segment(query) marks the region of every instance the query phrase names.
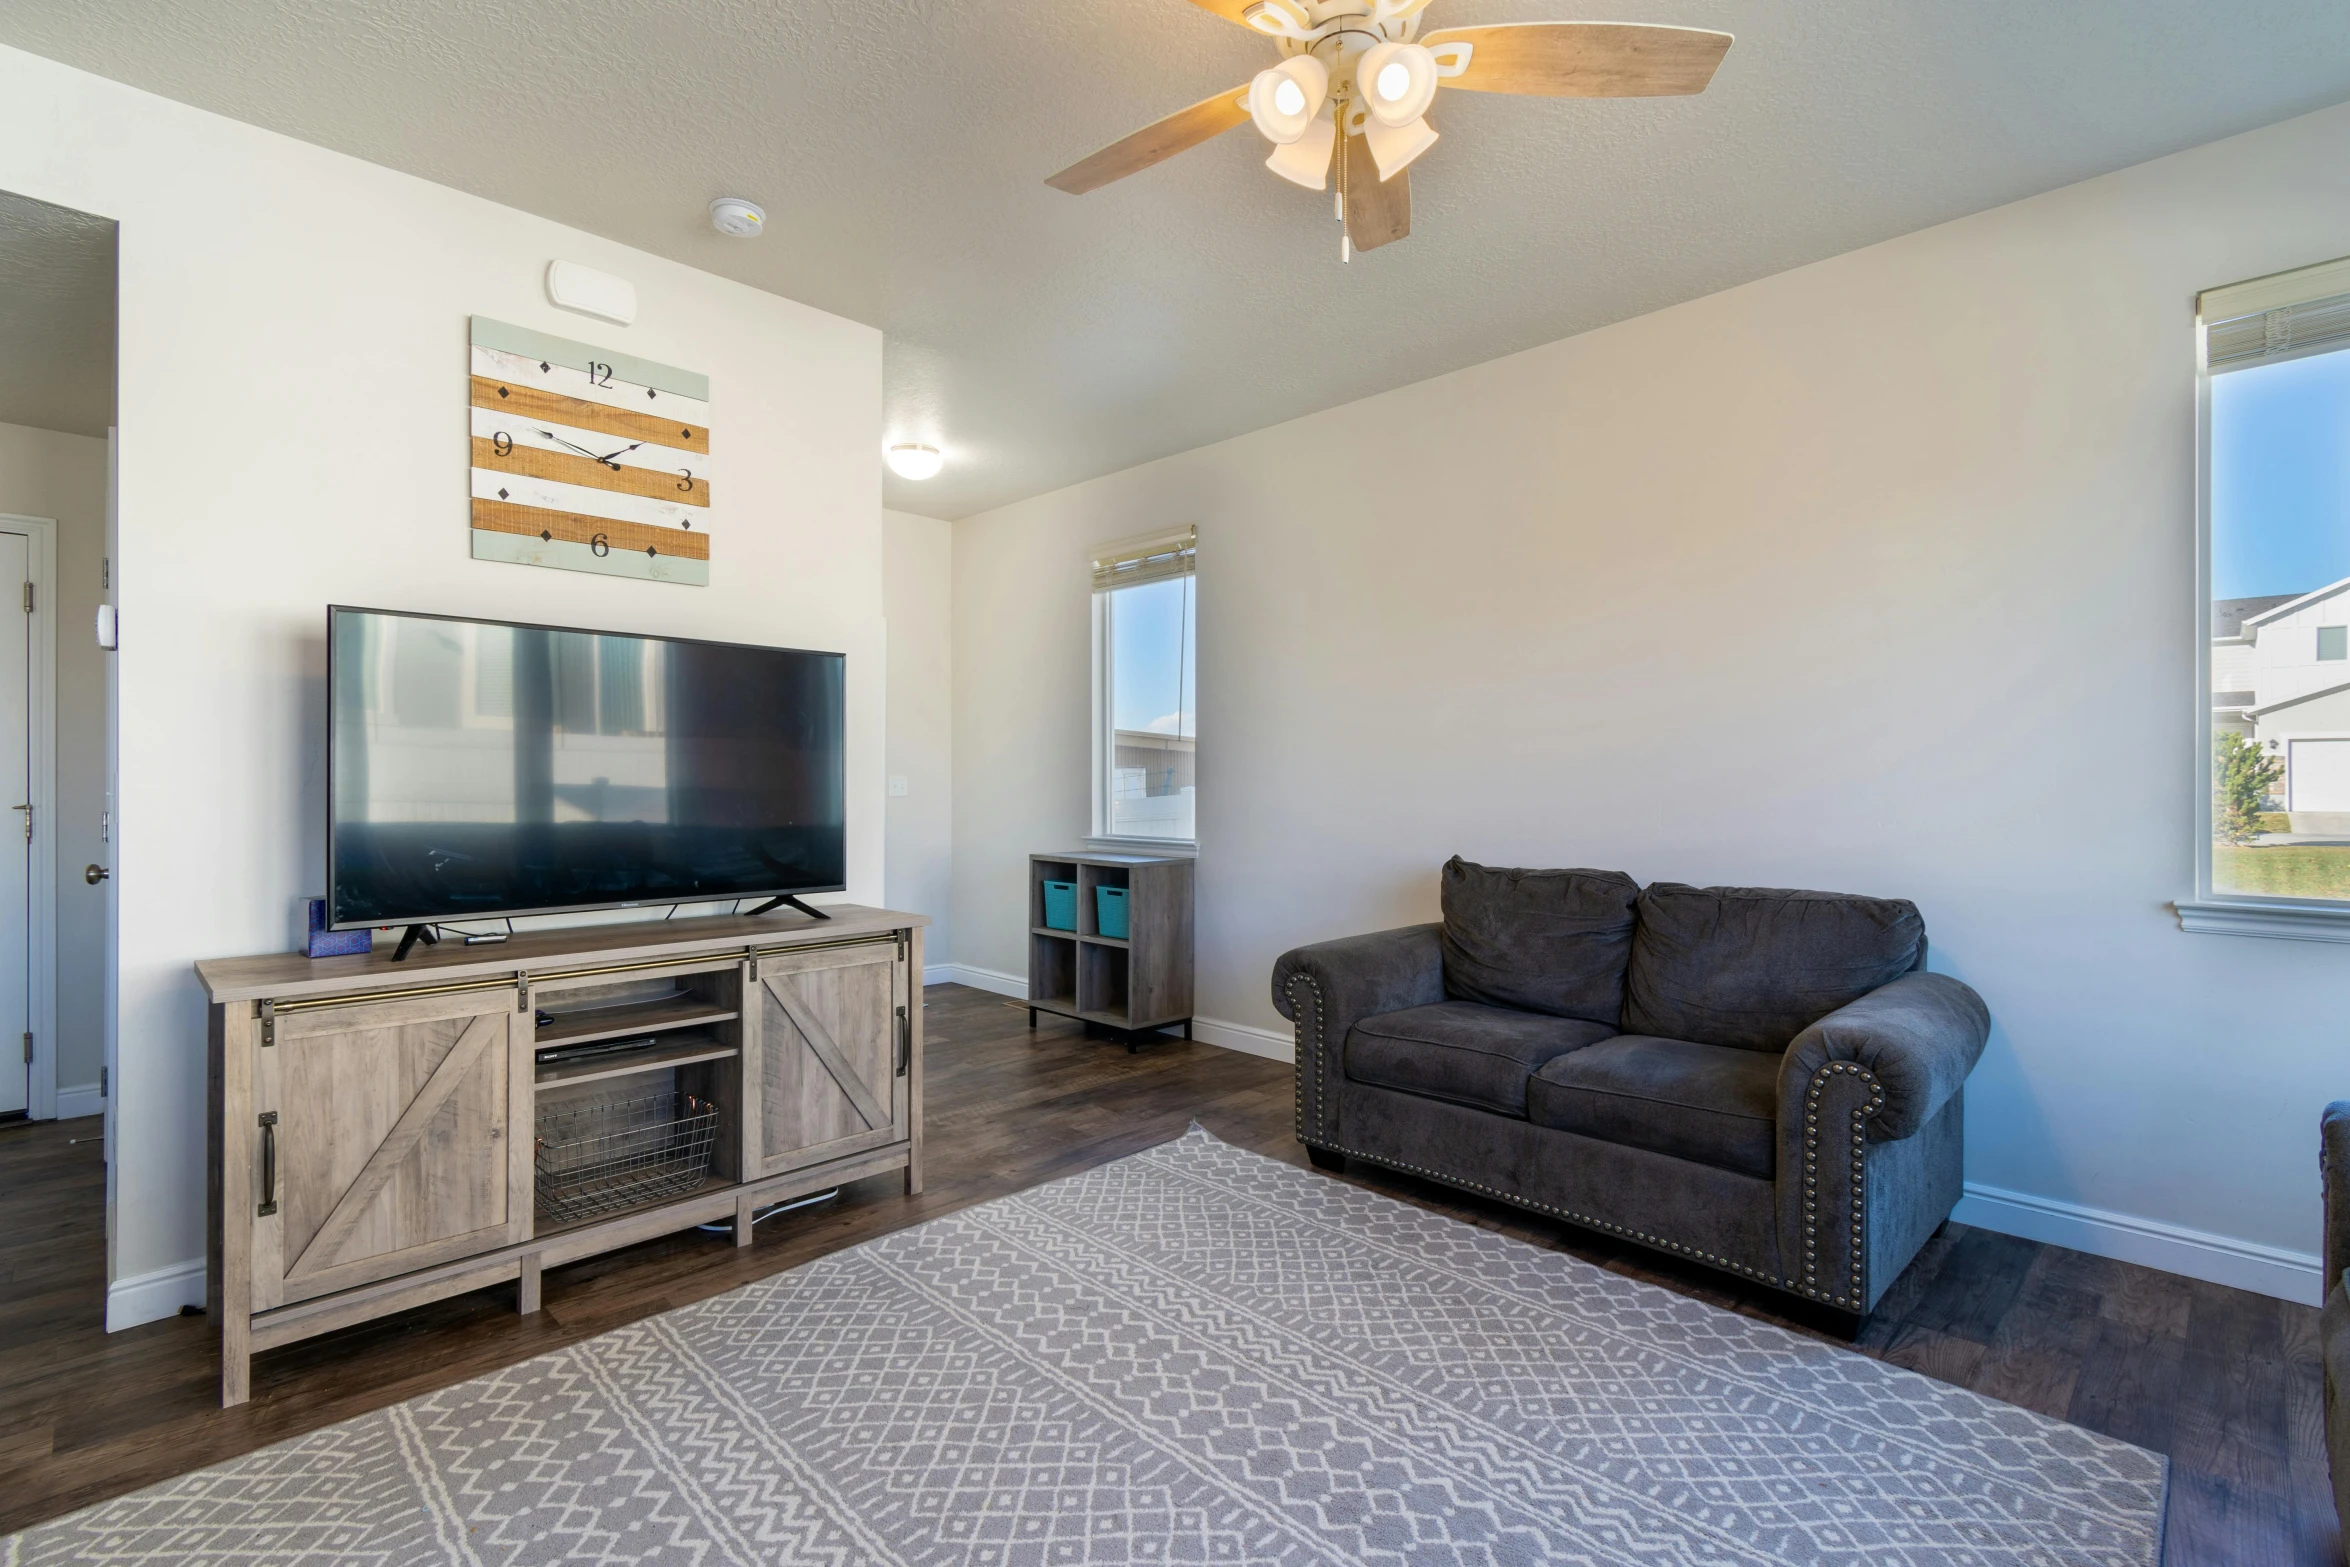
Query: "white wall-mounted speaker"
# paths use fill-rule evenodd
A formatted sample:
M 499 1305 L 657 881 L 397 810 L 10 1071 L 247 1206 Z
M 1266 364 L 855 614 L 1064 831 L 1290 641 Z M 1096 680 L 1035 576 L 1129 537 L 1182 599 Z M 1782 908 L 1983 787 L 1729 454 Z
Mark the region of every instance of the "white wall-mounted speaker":
M 632 324 L 638 311 L 635 286 L 627 280 L 568 261 L 556 260 L 549 264 L 546 280 L 548 298 L 556 306 L 624 325 Z

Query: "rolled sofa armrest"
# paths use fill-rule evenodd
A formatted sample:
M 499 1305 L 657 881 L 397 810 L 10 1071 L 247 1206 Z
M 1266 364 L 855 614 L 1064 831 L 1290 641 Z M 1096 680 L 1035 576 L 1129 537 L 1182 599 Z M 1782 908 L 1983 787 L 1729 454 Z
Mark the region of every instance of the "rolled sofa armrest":
M 2324 1214 L 2322 1290 L 2330 1294 L 2350 1264 L 2350 1101 L 2338 1101 L 2328 1105 L 2321 1115 L 2321 1168 Z
M 1866 1124 L 1869 1141 L 1896 1141 L 1914 1134 L 1959 1092 L 1986 1044 L 1990 1020 L 1987 1008 L 1974 989 L 1947 975 L 1911 972 L 1819 1020 L 1797 1036 L 1786 1051 L 1778 1081 L 1782 1126 L 1800 1126 L 1814 1077 L 1832 1063 L 1850 1063 L 1874 1077 L 1884 1097 Z
M 1340 1055 L 1348 1032 L 1363 1018 L 1443 1000 L 1441 924 L 1425 924 L 1341 939 L 1290 950 L 1275 962 L 1271 996 L 1277 1009 L 1296 1026 L 1297 1135 L 1312 1145 L 1334 1146 L 1336 1138 L 1336 1085 L 1344 1075 Z

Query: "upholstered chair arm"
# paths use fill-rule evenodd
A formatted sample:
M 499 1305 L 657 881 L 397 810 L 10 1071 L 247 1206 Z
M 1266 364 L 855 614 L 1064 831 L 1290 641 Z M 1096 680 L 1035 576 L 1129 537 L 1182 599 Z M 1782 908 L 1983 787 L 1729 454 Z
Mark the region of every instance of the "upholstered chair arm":
M 1847 1063 L 1874 1081 L 1877 1102 L 1865 1125 L 1869 1141 L 1894 1141 L 1914 1134 L 1959 1092 L 1987 1043 L 1989 1010 L 1974 989 L 1946 975 L 1911 972 L 1821 1019 L 1799 1034 L 1786 1050 L 1778 1081 L 1782 1148 L 1807 1117 L 1807 1102 L 1817 1095 L 1819 1073 L 1833 1063 Z
M 1336 1087 L 1342 1076 L 1341 1052 L 1348 1033 L 1360 1019 L 1441 1001 L 1444 995 L 1439 924 L 1432 923 L 1346 938 L 1294 949 L 1277 959 L 1272 980 L 1273 1004 L 1296 1026 L 1297 1132 L 1305 1142 L 1327 1146 L 1336 1138 Z
M 2350 1101 L 2337 1101 L 2326 1107 L 2321 1117 L 2321 1167 L 2324 1213 L 2322 1290 L 2330 1294 L 2350 1264 Z

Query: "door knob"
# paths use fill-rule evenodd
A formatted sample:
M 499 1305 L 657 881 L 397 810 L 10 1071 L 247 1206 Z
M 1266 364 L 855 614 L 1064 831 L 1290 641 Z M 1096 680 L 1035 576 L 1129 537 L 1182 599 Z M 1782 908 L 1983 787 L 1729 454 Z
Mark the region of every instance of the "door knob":
M 90 864 L 85 867 L 84 876 L 85 882 L 94 886 L 110 878 L 110 869 L 96 864 Z

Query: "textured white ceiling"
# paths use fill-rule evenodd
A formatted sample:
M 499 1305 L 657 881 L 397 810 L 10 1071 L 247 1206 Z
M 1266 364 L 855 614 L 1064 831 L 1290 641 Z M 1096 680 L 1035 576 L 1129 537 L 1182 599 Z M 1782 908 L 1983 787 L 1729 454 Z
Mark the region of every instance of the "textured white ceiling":
M 113 420 L 115 325 L 115 224 L 108 220 L 0 191 L 0 422 L 102 437 Z
M 1578 14 L 1569 0 L 1434 0 L 1430 25 L 1565 18 L 1667 22 L 1730 30 L 1738 40 L 1707 95 L 1683 100 L 1569 102 L 1447 92 L 1432 117 L 1445 139 L 1414 168 L 1414 235 L 1342 268 L 1328 200 L 1283 184 L 1259 166 L 1265 149 L 1246 128 L 1114 187 L 1077 199 L 1044 187 L 1044 176 L 1142 123 L 1244 79 L 1273 58 L 1269 44 L 1180 0 L 0 0 L 0 41 L 665 254 L 884 329 L 890 435 L 944 445 L 949 469 L 927 485 L 889 480 L 888 505 L 954 517 L 1629 316 L 2350 97 L 2350 4 L 2328 0 L 1626 0 Z M 770 233 L 748 244 L 709 233 L 703 208 L 723 192 L 766 204 Z

